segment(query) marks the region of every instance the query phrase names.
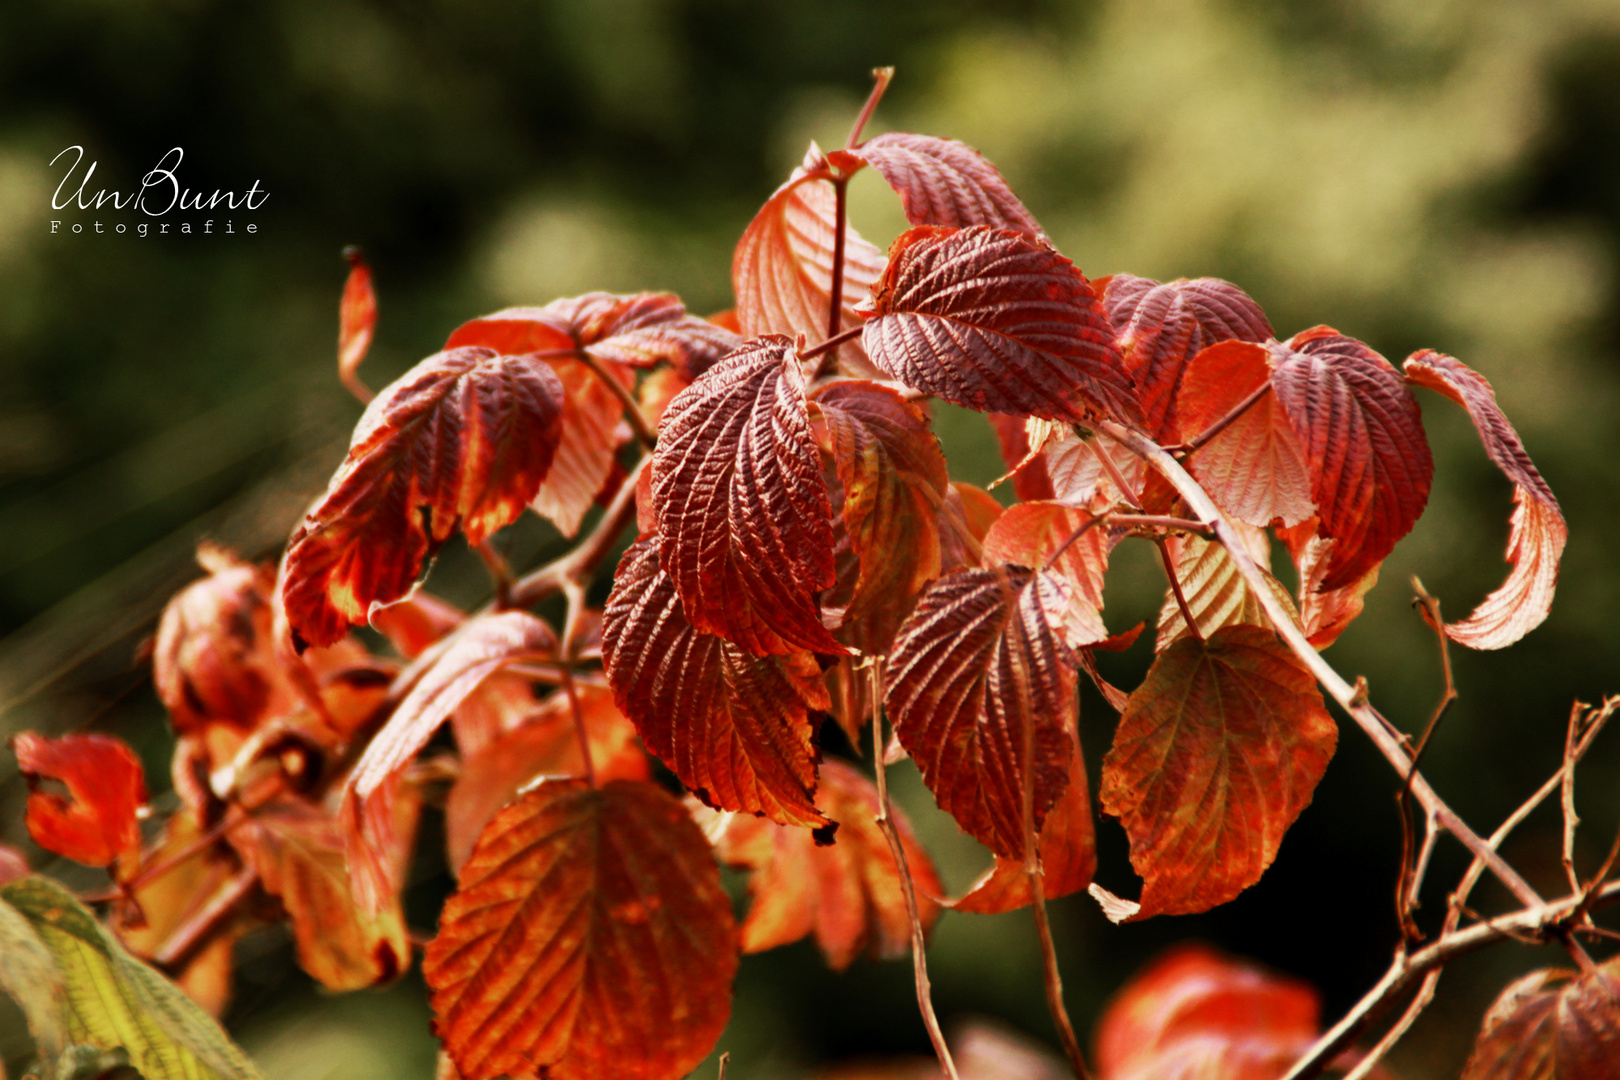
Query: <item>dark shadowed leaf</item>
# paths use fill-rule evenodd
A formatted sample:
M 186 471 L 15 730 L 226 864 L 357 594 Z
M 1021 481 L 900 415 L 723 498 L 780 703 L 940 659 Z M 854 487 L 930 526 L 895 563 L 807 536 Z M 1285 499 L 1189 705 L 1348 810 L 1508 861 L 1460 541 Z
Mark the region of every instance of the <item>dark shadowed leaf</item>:
M 648 750 L 661 759 L 697 797 L 718 809 L 759 813 L 778 823 L 822 827 L 828 821 L 814 806 L 817 754 L 808 710 L 830 708 L 818 663 L 808 654 L 755 658 L 721 638 L 697 630 L 687 620 L 670 576 L 660 571 L 657 543 L 644 539 L 632 546 L 620 563 L 604 616 L 603 660 L 618 705 L 635 724 Z
M 148 800 L 142 764 L 124 742 L 107 735 L 73 733 L 55 739 L 24 731 L 13 738 L 12 747 L 30 791 L 27 801 L 26 824 L 30 835 L 39 846 L 86 865 L 104 867 L 119 864 L 114 876 L 125 877 L 138 865 L 141 840 L 137 812 Z M 46 782 L 58 783 L 66 793 L 48 789 Z
M 1038 223 L 1011 190 L 996 168 L 975 149 L 955 140 L 894 131 L 876 136 L 862 144 L 854 153 L 881 174 L 899 196 L 910 224 L 961 227 L 978 225 L 1008 228 L 1035 235 L 1043 234 Z
M 1612 960 L 1588 974 L 1549 969 L 1532 972 L 1509 985 L 1488 1011 L 1462 1080 L 1613 1080 L 1620 1057 L 1620 962 Z
M 1513 568 L 1506 582 L 1483 601 L 1466 620 L 1446 626 L 1448 636 L 1463 645 L 1478 649 L 1498 649 L 1514 643 L 1543 621 L 1550 609 L 1568 529 L 1555 496 L 1525 451 L 1519 436 L 1496 403 L 1494 392 L 1484 378 L 1450 356 L 1425 349 L 1408 358 L 1404 366 L 1408 381 L 1443 394 L 1467 409 L 1490 458 L 1516 486 L 1507 557 Z
M 471 543 L 479 543 L 516 518 L 536 493 L 549 468 L 558 443 L 564 390 L 551 368 L 538 361 L 467 346 L 429 356 L 374 399 L 359 421 L 346 459 L 323 496 L 292 535 L 285 558 L 282 590 L 286 614 L 297 640 L 320 646 L 338 640 L 350 625 L 365 623 L 374 604 L 388 604 L 410 593 L 427 559 L 459 526 Z
M 1275 857 L 1284 833 L 1306 806 L 1333 753 L 1338 733 L 1311 675 L 1269 630 L 1236 624 L 1219 629 L 1206 641 L 1183 637 L 1161 654 L 1129 701 L 1105 760 L 1100 797 L 1104 811 L 1120 819 L 1129 837 L 1132 865 L 1145 880 L 1138 917 L 1201 912 L 1228 901 L 1257 881 Z
M 735 352 L 675 398 L 665 416 L 652 465 L 652 495 L 657 514 L 661 561 L 677 590 L 687 619 L 700 631 L 719 635 L 754 655 L 783 654 L 802 649 L 837 654 L 846 651 L 823 626 L 817 594 L 836 583 L 832 511 L 818 449 L 809 424 L 804 385 L 789 341 L 775 337 L 756 341 Z
M 555 1080 L 612 1076 L 638 1080 L 671 1080 L 685 1075 L 709 1053 L 727 1022 L 737 958 L 737 930 L 710 846 L 679 801 L 652 784 L 617 780 L 597 790 L 575 780 L 545 781 L 502 810 L 487 828 L 461 874 L 423 961 L 439 1033 L 464 1080 L 543 1074 Z
M 831 758 L 822 764 L 817 804 L 827 816 L 841 823 L 832 844 L 819 844 L 811 830 L 775 824 L 753 816 L 731 815 L 715 845 L 723 862 L 751 872 L 749 887 L 752 903 L 742 929 L 742 950 L 748 954 L 788 944 L 813 933 L 829 967 L 842 972 L 862 953 L 887 959 L 907 953 L 910 927 L 897 867 L 886 839 L 876 823 L 878 796 L 872 782 L 847 764 Z M 891 807 L 891 815 L 901 838 L 925 933 L 932 927 L 940 909 L 935 899 L 943 890 L 931 862 L 902 813 Z
M 977 227 L 958 230 L 922 225 L 896 239 L 889 264 L 875 289 L 862 340 L 875 363 L 894 378 L 948 401 L 980 411 L 1022 413 L 1073 423 L 1100 416 L 1136 424 L 1142 414 L 1100 303 L 1080 270 L 1043 241 L 1013 230 Z

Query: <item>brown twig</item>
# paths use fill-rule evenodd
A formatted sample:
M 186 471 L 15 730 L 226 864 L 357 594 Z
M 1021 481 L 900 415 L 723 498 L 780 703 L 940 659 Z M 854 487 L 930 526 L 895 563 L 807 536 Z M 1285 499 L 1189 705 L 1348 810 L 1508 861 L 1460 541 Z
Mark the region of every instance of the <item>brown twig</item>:
M 1043 569 L 1050 570 L 1067 550 L 1071 546 L 1092 529 L 1102 524 L 1111 517 L 1106 511 L 1094 516 L 1090 516 L 1087 521 L 1074 530 L 1070 534 L 1057 548 L 1044 564 Z
M 597 782 L 588 730 L 573 677 L 573 665 L 575 661 L 577 638 L 583 619 L 587 591 L 579 582 L 571 580 L 563 585 L 567 603 L 561 654 L 562 685 L 567 696 L 582 757 L 584 776 L 589 786 L 595 789 Z
M 1248 395 L 1227 413 L 1208 427 L 1193 439 L 1177 446 L 1164 447 L 1168 452 L 1185 456 L 1189 455 L 1209 442 L 1223 431 L 1266 395 L 1271 389 L 1271 383 L 1268 379 Z
M 650 455 L 645 455 L 631 470 L 590 535 L 570 552 L 518 579 L 512 588 L 511 601 L 515 607 L 530 607 L 549 596 L 562 590 L 569 580 L 586 581 L 611 552 L 625 529 L 634 521 L 636 509 L 635 494 L 640 473 L 651 461 Z
M 831 179 L 835 192 L 835 230 L 829 293 L 829 308 L 826 323 L 826 337 L 830 339 L 836 337 L 842 329 L 843 288 L 847 215 L 848 178 L 840 175 Z
M 1411 916 L 1417 905 L 1422 879 L 1422 868 L 1426 868 L 1435 833 L 1435 819 L 1433 813 L 1425 814 L 1426 834 L 1422 853 L 1415 861 L 1410 809 L 1411 778 L 1416 775 L 1422 757 L 1440 721 L 1458 697 L 1449 654 L 1449 640 L 1446 634 L 1438 599 L 1427 592 L 1415 574 L 1411 580 L 1415 593 L 1414 604 L 1437 637 L 1444 684 L 1442 695 L 1413 751 L 1411 768 L 1397 792 L 1396 801 L 1402 828 L 1402 853 L 1396 893 L 1397 916 L 1403 939 L 1409 943 L 1422 940 L 1423 935 Z
M 1198 626 L 1187 601 L 1175 570 L 1174 561 L 1169 553 L 1167 544 L 1163 537 L 1155 537 L 1154 542 L 1162 561 L 1171 589 L 1187 628 L 1187 632 L 1196 640 L 1200 642 L 1204 641 L 1204 636 Z
M 718 1060 L 717 1080 L 726 1080 L 730 1056 L 730 1051 L 722 1052 Z
M 860 144 L 860 136 L 883 96 L 895 73 L 894 66 L 873 68 L 872 74 L 875 84 L 861 112 L 857 117 L 846 145 L 847 149 L 854 149 Z
M 844 330 L 831 336 L 814 346 L 809 347 L 800 352 L 799 356 L 801 360 L 811 359 L 832 351 L 842 344 L 860 335 L 863 331 L 864 325 Z
M 1161 528 L 1207 536 L 1213 535 L 1213 530 L 1207 524 L 1191 519 L 1166 515 L 1138 514 L 1110 514 L 1109 519 L 1112 524 L 1138 527 Z
M 1574 862 L 1574 850 L 1575 834 L 1580 821 L 1574 805 L 1574 768 L 1566 768 L 1561 771 L 1561 804 L 1563 824 L 1562 849 L 1562 862 L 1571 891 L 1579 891 L 1581 886 Z M 1578 732 L 1583 708 L 1582 703 L 1576 702 L 1572 707 L 1566 730 L 1564 760 L 1568 761 L 1578 740 Z
M 511 592 L 514 580 L 514 576 L 509 563 L 493 546 L 487 538 L 481 542 L 469 545 L 480 558 L 491 578 L 495 594 L 494 603 L 495 610 L 504 610 L 510 607 Z
M 898 871 L 909 920 L 915 982 L 919 1011 L 944 1074 L 952 1080 L 959 1080 L 955 1064 L 935 1014 L 926 962 L 925 943 L 913 884 L 900 836 L 890 817 L 882 732 L 883 677 L 880 656 L 869 660 L 871 674 L 873 755 L 879 806 L 875 821 L 887 840 Z

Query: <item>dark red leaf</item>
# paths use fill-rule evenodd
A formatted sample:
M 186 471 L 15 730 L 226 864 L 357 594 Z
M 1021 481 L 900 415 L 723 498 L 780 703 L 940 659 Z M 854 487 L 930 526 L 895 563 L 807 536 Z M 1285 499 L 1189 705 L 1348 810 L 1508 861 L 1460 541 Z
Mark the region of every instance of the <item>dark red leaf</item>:
M 932 583 L 901 630 L 890 660 L 886 707 L 899 740 L 916 763 L 937 801 L 963 828 L 999 855 L 1021 860 L 1024 850 L 1023 788 L 1027 778 L 1033 785 L 1033 810 L 1037 832 L 1069 781 L 1069 763 L 1075 752 L 1071 733 L 1076 706 L 1074 649 L 1097 639 L 1071 626 L 1071 590 L 1054 574 L 1016 567 L 958 571 Z M 1024 743 L 1032 730 L 1034 754 L 1031 761 Z
M 1011 190 L 996 168 L 977 151 L 956 140 L 892 131 L 867 140 L 854 153 L 881 174 L 899 196 L 910 224 L 961 227 L 978 225 L 1008 228 L 1038 236 L 1044 234 L 1040 226 Z
M 25 822 L 33 840 L 43 848 L 89 866 L 106 867 L 119 863 L 115 876 L 125 877 L 138 865 L 141 842 L 138 813 L 147 800 L 143 766 L 130 748 L 117 738 L 98 734 L 72 734 L 51 738 L 24 731 L 12 738 L 12 746 L 29 789 Z M 43 786 L 47 780 L 66 788 L 66 796 Z
M 678 801 L 652 784 L 618 780 L 594 790 L 577 780 L 545 781 L 500 812 L 483 833 L 441 917 L 438 933 L 422 961 L 440 1037 L 464 1080 L 543 1074 L 554 1080 L 612 1076 L 635 1080 L 677 1080 L 707 1056 L 726 1024 L 737 963 L 737 929 L 709 844 Z
M 688 621 L 699 630 L 721 636 L 756 656 L 801 650 L 838 654 L 845 651 L 823 625 L 817 594 L 836 582 L 832 512 L 818 450 L 808 420 L 804 385 L 792 347 L 784 337 L 757 340 L 735 352 L 674 399 L 665 417 L 652 465 L 652 495 L 657 514 L 661 561 L 677 590 Z
M 552 369 L 537 361 L 467 346 L 429 356 L 372 401 L 357 426 L 347 457 L 323 496 L 293 534 L 285 557 L 282 590 L 287 617 L 298 640 L 320 646 L 338 640 L 350 625 L 365 623 L 373 605 L 387 604 L 409 594 L 426 559 L 459 526 L 473 544 L 516 519 L 544 481 L 558 443 L 564 391 Z
M 1336 747 L 1337 730 L 1310 673 L 1267 629 L 1235 624 L 1218 630 L 1206 641 L 1183 637 L 1158 657 L 1140 687 L 1131 696 L 1104 764 L 1100 798 L 1104 811 L 1120 819 L 1130 839 L 1132 865 L 1145 880 L 1138 917 L 1201 912 L 1228 901 L 1257 881 L 1275 857 L 1284 833 L 1307 804 Z
M 1612 960 L 1588 974 L 1548 969 L 1532 972 L 1509 985 L 1488 1011 L 1462 1080 L 1613 1080 L 1620 1057 L 1620 962 Z
M 779 823 L 820 827 L 829 823 L 814 805 L 817 754 L 808 709 L 830 708 L 817 663 L 809 654 L 756 658 L 718 637 L 696 630 L 687 620 L 670 576 L 660 571 L 657 544 L 644 538 L 631 547 L 620 563 L 604 616 L 603 660 L 618 705 L 635 724 L 648 750 L 661 759 L 699 799 L 716 808 L 762 814 Z
M 822 763 L 817 803 L 825 814 L 841 823 L 832 844 L 819 844 L 810 830 L 779 825 L 754 817 L 734 814 L 725 824 L 716 845 L 720 858 L 729 865 L 751 871 L 749 886 L 752 903 L 742 929 L 742 950 L 748 954 L 795 942 L 813 932 L 830 968 L 842 972 L 863 952 L 886 959 L 906 954 L 909 948 L 910 924 L 897 867 L 886 838 L 877 825 L 878 795 L 871 781 L 845 763 L 831 759 Z M 941 908 L 934 899 L 943 891 L 931 861 L 898 809 L 891 808 L 891 819 L 899 832 L 925 933 L 931 928 Z
M 1506 582 L 1483 601 L 1466 620 L 1446 626 L 1449 638 L 1475 649 L 1498 649 L 1514 643 L 1542 622 L 1550 610 L 1568 529 L 1556 498 L 1525 451 L 1519 436 L 1496 403 L 1494 392 L 1486 379 L 1451 357 L 1425 349 L 1408 358 L 1404 366 L 1408 381 L 1443 394 L 1467 409 L 1490 458 L 1516 487 L 1507 557 L 1513 568 Z
M 1098 286 L 1126 366 L 1135 381 L 1150 436 L 1165 444 L 1196 436 L 1196 425 L 1182 422 L 1178 415 L 1178 393 L 1186 367 L 1203 348 L 1228 339 L 1261 343 L 1273 338 L 1272 328 L 1258 305 L 1237 286 L 1217 278 L 1181 279 L 1165 283 L 1118 273 L 1107 280 L 1106 287 Z
M 1305 450 L 1323 535 L 1335 540 L 1320 587 L 1330 590 L 1354 583 L 1384 559 L 1422 513 L 1429 495 L 1433 466 L 1417 402 L 1397 371 L 1380 354 L 1324 326 L 1297 334 L 1284 346 L 1277 346 L 1271 385 Z
M 896 379 L 948 401 L 980 411 L 1022 413 L 1073 423 L 1100 416 L 1138 424 L 1142 414 L 1100 303 L 1080 270 L 1043 241 L 1013 230 L 978 227 L 956 230 L 923 225 L 901 235 L 891 250 L 889 265 L 872 293 L 872 316 L 863 328 L 863 341 L 874 362 Z
M 361 258 L 358 249 L 352 248 L 345 251 L 350 267 L 341 298 L 338 352 L 338 366 L 341 379 L 347 384 L 353 380 L 371 345 L 377 318 L 377 307 L 370 269 Z

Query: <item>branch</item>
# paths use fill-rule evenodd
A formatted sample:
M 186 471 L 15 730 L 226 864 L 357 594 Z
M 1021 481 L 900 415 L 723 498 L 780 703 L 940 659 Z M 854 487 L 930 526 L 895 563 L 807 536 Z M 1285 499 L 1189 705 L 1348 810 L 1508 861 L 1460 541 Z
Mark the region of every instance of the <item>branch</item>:
M 221 932 L 234 916 L 239 905 L 250 896 L 259 883 L 257 870 L 244 868 L 225 881 L 207 902 L 179 925 L 152 955 L 152 964 L 172 975 L 178 975 L 195 955 Z
M 635 519 L 637 482 L 641 473 L 651 462 L 651 455 L 644 455 L 627 476 L 591 534 L 576 548 L 550 563 L 520 578 L 512 588 L 511 603 L 517 607 L 530 607 L 554 593 L 562 591 L 568 581 L 586 581 L 611 552 L 625 529 Z
M 1226 414 L 1214 422 L 1195 438 L 1178 446 L 1164 448 L 1169 452 L 1179 453 L 1186 457 L 1209 442 L 1239 418 L 1271 390 L 1271 383 L 1268 379 L 1236 405 Z

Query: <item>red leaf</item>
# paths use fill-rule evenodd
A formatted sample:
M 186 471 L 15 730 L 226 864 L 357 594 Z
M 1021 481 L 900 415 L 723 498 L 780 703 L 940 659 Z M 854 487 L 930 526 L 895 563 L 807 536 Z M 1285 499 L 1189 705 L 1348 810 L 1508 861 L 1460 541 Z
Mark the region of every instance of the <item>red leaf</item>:
M 1189 466 L 1194 475 L 1226 513 L 1248 524 L 1263 528 L 1280 519 L 1284 525 L 1294 525 L 1313 514 L 1312 477 L 1302 440 L 1297 436 L 1278 394 L 1268 392 L 1192 455 Z M 1261 345 L 1230 341 L 1204 348 L 1186 367 L 1179 398 L 1182 438 L 1194 438 L 1217 423 L 1271 378 L 1270 351 Z
M 721 636 L 755 655 L 783 654 L 802 649 L 837 654 L 845 652 L 823 625 L 817 594 L 836 583 L 831 507 L 819 454 L 810 426 L 797 358 L 786 338 L 756 340 L 734 353 L 674 399 L 665 417 L 651 469 L 662 561 L 680 597 L 687 619 L 699 630 Z
M 1053 502 L 1028 502 L 1012 506 L 996 520 L 984 538 L 984 559 L 988 564 L 1004 563 L 1042 569 L 1073 534 L 1093 519 L 1087 511 Z M 1071 585 L 1071 618 L 1095 641 L 1109 636 L 1097 613 L 1103 605 L 1103 589 L 1109 546 L 1105 527 L 1089 527 L 1083 536 L 1068 545 L 1050 569 Z
M 12 746 L 29 789 L 25 822 L 33 840 L 43 848 L 88 866 L 107 867 L 120 862 L 116 876 L 127 877 L 138 863 L 141 841 L 137 812 L 147 801 L 142 764 L 128 746 L 116 738 L 98 734 L 68 734 L 55 739 L 24 731 L 12 738 Z M 44 781 L 55 781 L 66 788 L 66 796 L 42 787 Z
M 1174 946 L 1135 977 L 1106 1006 L 1096 1032 L 1098 1074 L 1104 1080 L 1192 1080 L 1214 1076 L 1224 1080 L 1276 1080 L 1316 1040 L 1320 1001 L 1312 987 L 1225 957 L 1200 944 Z
M 1132 694 L 1104 763 L 1100 797 L 1104 811 L 1120 819 L 1130 838 L 1132 865 L 1145 880 L 1138 917 L 1201 912 L 1226 902 L 1257 881 L 1275 857 L 1284 833 L 1306 806 L 1333 753 L 1338 733 L 1311 675 L 1268 630 L 1235 624 L 1218 630 L 1206 642 L 1184 637 L 1159 656 L 1140 687 Z
M 560 691 L 548 698 L 521 727 L 499 734 L 475 752 L 467 752 L 445 807 L 445 830 L 450 867 L 459 873 L 487 822 L 528 783 L 541 776 L 584 776 L 584 767 L 573 713 L 567 694 Z M 617 708 L 608 689 L 582 684 L 576 688 L 598 783 L 614 779 L 643 780 L 650 778 L 649 764 L 632 724 Z
M 1033 456 L 1024 418 L 1015 414 L 989 413 L 988 418 L 997 437 L 1006 466 L 1011 472 L 1014 494 L 1019 501 L 1032 501 L 1055 498 L 1053 484 L 1048 475 L 1044 455 L 1037 453 Z
M 859 572 L 822 600 L 826 607 L 840 611 L 843 620 L 836 634 L 840 641 L 865 653 L 886 654 L 900 625 L 923 587 L 940 574 L 941 556 L 938 516 L 949 482 L 946 463 L 925 411 L 888 388 L 860 380 L 843 380 L 824 386 L 811 399 L 825 429 L 825 446 L 834 461 L 842 493 L 841 517 Z
M 617 780 L 598 790 L 570 780 L 544 782 L 501 811 L 480 838 L 441 917 L 439 933 L 427 948 L 422 967 L 431 990 L 437 1032 L 465 1080 L 543 1074 L 555 1080 L 612 1076 L 635 1080 L 676 1080 L 705 1058 L 726 1024 L 737 961 L 737 931 L 709 844 L 678 801 L 652 784 Z
M 1463 1074 L 1463 1080 L 1612 1080 L 1620 1054 L 1620 963 L 1613 960 L 1585 975 L 1545 968 L 1518 979 L 1504 990 L 1486 1015 L 1473 1052 Z
M 1377 582 L 1380 567 L 1376 565 L 1360 580 L 1338 588 L 1324 591 L 1320 588 L 1334 541 L 1314 534 L 1315 518 L 1302 525 L 1306 537 L 1301 545 L 1284 535 L 1294 553 L 1299 583 L 1299 611 L 1302 628 L 1309 642 L 1318 650 L 1328 648 L 1363 610 L 1365 596 Z
M 915 761 L 935 799 L 963 828 L 999 855 L 1021 859 L 1024 851 L 1023 786 L 1032 776 L 1034 823 L 1037 832 L 1068 782 L 1076 698 L 1074 649 L 1089 642 L 1084 634 L 1070 632 L 1070 589 L 1054 574 L 1013 567 L 955 572 L 931 584 L 902 628 L 891 657 L 885 704 L 900 742 Z M 1026 734 L 1033 730 L 1033 762 L 1025 750 Z
M 1476 649 L 1498 649 L 1513 643 L 1540 624 L 1549 613 L 1568 529 L 1557 500 L 1524 449 L 1518 435 L 1497 404 L 1488 381 L 1450 356 L 1424 349 L 1408 358 L 1404 366 L 1408 382 L 1437 391 L 1466 408 L 1491 459 L 1516 486 L 1507 560 L 1514 566 L 1506 582 L 1482 602 L 1467 620 L 1446 626 L 1448 636 L 1461 644 Z
M 459 525 L 471 543 L 479 543 L 517 517 L 539 489 L 557 448 L 564 391 L 550 367 L 528 358 L 498 355 L 487 348 L 452 348 L 425 359 L 371 402 L 357 426 L 346 460 L 288 543 L 282 588 L 286 614 L 298 641 L 325 646 L 341 637 L 348 626 L 365 622 L 373 605 L 390 603 L 410 593 L 426 559 Z
M 393 794 L 399 773 L 430 740 L 439 727 L 483 681 L 502 667 L 524 660 L 554 656 L 558 644 L 550 626 L 524 611 L 514 610 L 480 616 L 464 624 L 457 638 L 427 670 L 366 747 L 342 789 L 342 816 L 345 843 L 357 898 L 370 910 L 377 911 L 384 898 L 397 893 L 400 883 L 391 870 L 387 853 L 393 848 Z
M 994 166 L 976 150 L 956 140 L 892 131 L 867 140 L 854 153 L 881 174 L 900 197 L 907 219 L 913 225 L 935 225 L 955 228 L 979 225 L 1008 228 L 1039 236 L 1043 231 Z
M 1043 462 L 1056 500 L 1071 505 L 1079 506 L 1099 504 L 1103 507 L 1140 501 L 1149 475 L 1143 460 L 1113 440 L 1098 436 L 1082 437 L 1066 428 L 1051 437 L 1035 460 Z M 1130 490 L 1121 493 L 1102 461 L 1103 454 L 1114 465 Z
M 954 480 L 947 491 L 939 514 L 942 551 L 942 573 L 957 569 L 978 567 L 981 562 L 982 543 L 989 530 L 1004 511 L 993 495 L 974 485 Z
M 1149 432 L 1156 440 L 1167 444 L 1197 435 L 1198 426 L 1184 422 L 1178 415 L 1178 393 L 1188 365 L 1202 349 L 1229 339 L 1261 343 L 1273 338 L 1272 328 L 1258 305 L 1237 286 L 1217 278 L 1179 279 L 1164 284 L 1126 274 L 1110 276 L 1102 290 L 1102 300 L 1123 356 L 1125 365 L 1135 381 Z
M 978 411 L 1023 413 L 1071 423 L 1099 416 L 1139 423 L 1142 414 L 1098 299 L 1079 269 L 1043 241 L 1013 230 L 978 227 L 956 230 L 922 225 L 896 239 L 887 269 L 873 291 L 871 319 L 864 325 L 863 340 L 872 359 L 891 376 L 937 397 Z
M 1422 513 L 1429 494 L 1433 465 L 1417 402 L 1395 369 L 1375 351 L 1324 326 L 1297 334 L 1284 346 L 1277 346 L 1272 387 L 1305 450 L 1323 535 L 1335 539 L 1321 588 L 1332 590 L 1355 582 L 1384 559 Z
M 830 969 L 843 971 L 863 952 L 886 959 L 906 954 L 909 948 L 910 925 L 895 859 L 875 819 L 879 808 L 877 791 L 866 777 L 840 760 L 824 761 L 816 802 L 825 814 L 841 823 L 833 844 L 819 844 L 810 830 L 773 824 L 755 817 L 735 815 L 727 822 L 716 845 L 720 858 L 729 865 L 751 871 L 749 886 L 752 904 L 742 928 L 742 950 L 748 954 L 795 942 L 813 932 Z M 891 807 L 891 818 L 899 832 L 925 933 L 931 928 L 941 908 L 933 898 L 943 891 L 931 861 L 900 811 Z
M 836 198 L 825 159 L 813 143 L 803 163 L 764 205 L 741 237 L 733 256 L 732 281 L 737 299 L 736 318 L 743 338 L 756 338 L 767 334 L 804 335 L 812 342 L 827 337 L 836 219 Z M 840 326 L 858 325 L 857 307 L 883 272 L 884 255 L 846 224 Z M 838 347 L 839 359 L 851 374 L 876 375 L 859 341 L 851 341 Z
M 377 318 L 377 308 L 370 270 L 361 257 L 358 248 L 350 248 L 344 252 L 351 268 L 344 287 L 340 304 L 339 352 L 338 363 L 340 377 L 347 386 L 352 382 L 371 345 Z
M 660 572 L 658 546 L 645 538 L 632 546 L 621 561 L 604 614 L 603 661 L 619 707 L 634 722 L 649 751 L 661 759 L 699 799 L 716 808 L 762 814 L 779 823 L 822 827 L 829 822 L 814 806 L 817 754 L 807 707 L 824 710 L 830 707 L 817 663 L 808 654 L 755 658 L 720 638 L 697 630 L 687 620 L 670 575 Z

